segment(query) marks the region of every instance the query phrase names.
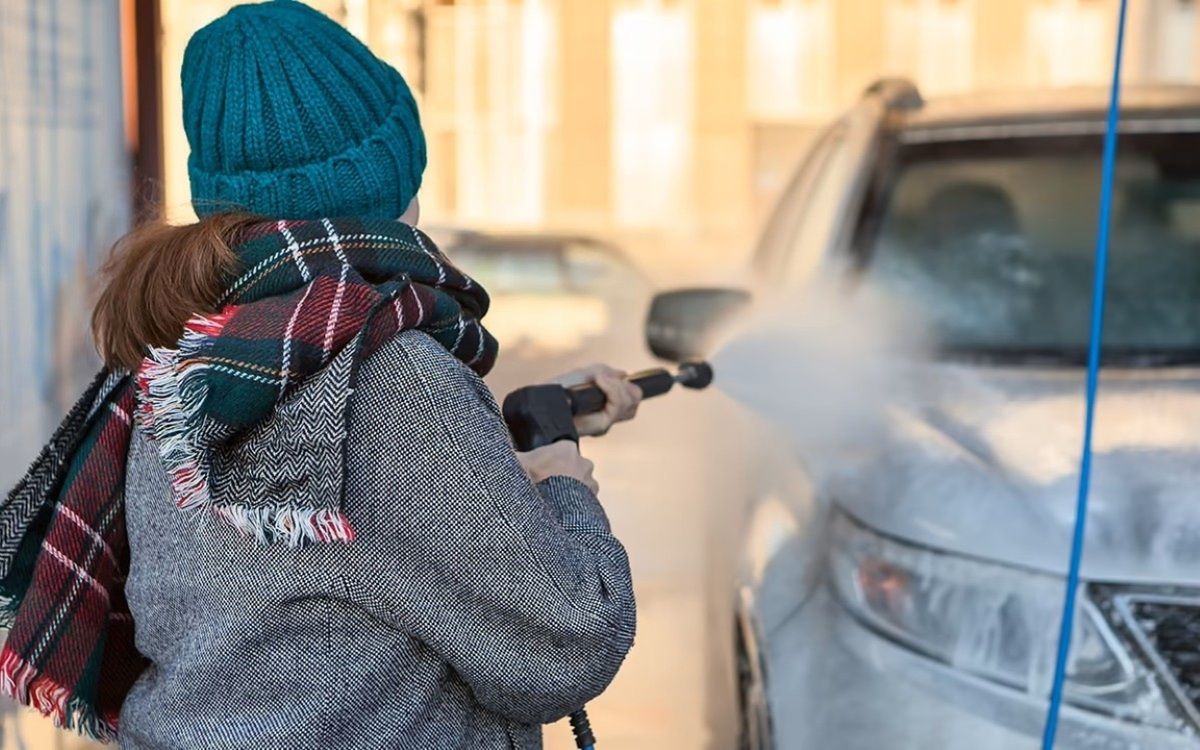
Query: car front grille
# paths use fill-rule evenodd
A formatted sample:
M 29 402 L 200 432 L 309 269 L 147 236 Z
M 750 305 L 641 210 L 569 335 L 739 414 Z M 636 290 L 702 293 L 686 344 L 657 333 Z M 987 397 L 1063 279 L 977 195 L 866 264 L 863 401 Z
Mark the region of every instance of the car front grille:
M 1193 706 L 1200 707 L 1200 602 L 1175 603 L 1136 601 L 1131 603 L 1131 613 L 1139 628 L 1145 635 L 1164 662 Z
M 1092 595 L 1132 642 L 1141 657 L 1154 672 L 1165 692 L 1173 698 L 1181 712 L 1187 715 L 1195 728 L 1200 729 L 1200 592 L 1174 588 L 1152 589 L 1135 589 L 1101 586 L 1093 588 Z

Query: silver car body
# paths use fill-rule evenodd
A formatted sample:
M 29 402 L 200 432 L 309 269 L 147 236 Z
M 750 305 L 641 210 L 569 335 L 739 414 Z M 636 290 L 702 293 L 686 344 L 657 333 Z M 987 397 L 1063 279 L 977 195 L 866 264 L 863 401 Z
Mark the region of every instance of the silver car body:
M 1083 412 L 1083 368 L 934 361 L 915 365 L 935 398 L 889 409 L 888 445 L 819 488 L 803 478 L 759 488 L 746 513 L 735 591 L 743 743 L 752 747 L 921 750 L 933 748 L 1038 748 L 1046 709 L 1047 659 L 1053 651 L 1074 517 Z M 1200 623 L 1200 372 L 1187 366 L 1113 367 L 1104 372 L 1097 418 L 1096 459 L 1082 575 L 1086 583 L 1079 616 L 1092 624 L 1085 640 L 1103 653 L 1092 667 L 1082 655 L 1080 674 L 1097 673 L 1094 695 L 1083 683 L 1063 711 L 1057 748 L 1198 748 L 1195 675 L 1179 666 L 1189 655 L 1159 653 L 1153 629 L 1165 617 L 1174 629 Z M 761 285 L 786 295 L 820 271 L 846 264 L 855 219 L 868 195 L 872 171 L 889 142 L 1011 138 L 1058 133 L 1103 133 L 1104 91 L 1051 92 L 1006 99 L 975 98 L 926 103 L 903 81 L 880 83 L 820 138 L 776 209 L 755 261 Z M 923 647 L 851 601 L 859 579 L 838 572 L 848 556 L 881 549 L 918 566 L 883 571 L 910 586 L 924 564 L 953 570 L 951 593 L 964 608 L 992 576 L 1014 592 L 1002 607 L 1022 606 L 1025 617 L 970 626 L 1002 641 L 998 628 L 1022 622 L 1030 629 L 1026 675 L 1013 679 L 987 670 L 998 659 L 985 650 L 942 652 L 935 641 Z M 1200 89 L 1154 88 L 1126 92 L 1123 127 L 1131 132 L 1200 129 Z

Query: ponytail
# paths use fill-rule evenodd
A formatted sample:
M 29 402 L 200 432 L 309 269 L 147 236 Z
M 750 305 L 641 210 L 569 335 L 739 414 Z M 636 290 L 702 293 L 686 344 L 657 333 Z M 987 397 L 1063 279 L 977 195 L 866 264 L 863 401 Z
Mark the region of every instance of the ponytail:
M 219 298 L 237 266 L 237 257 L 232 248 L 239 233 L 260 218 L 245 213 L 219 213 L 191 225 L 173 226 L 159 220 L 143 224 L 118 241 L 102 272 L 104 287 L 92 314 L 92 333 L 97 350 L 109 368 L 136 372 L 149 347 L 173 347 L 182 335 L 185 322 L 196 314 L 216 313 Z

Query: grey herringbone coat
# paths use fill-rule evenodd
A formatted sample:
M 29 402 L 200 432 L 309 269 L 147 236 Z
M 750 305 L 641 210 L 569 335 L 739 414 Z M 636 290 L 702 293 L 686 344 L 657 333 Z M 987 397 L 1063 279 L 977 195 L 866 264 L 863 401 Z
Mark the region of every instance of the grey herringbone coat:
M 212 517 L 176 510 L 154 446 L 136 430 L 128 463 L 127 514 L 132 561 L 127 587 L 139 648 L 152 662 L 125 701 L 120 724 L 121 745 L 129 750 L 447 748 L 541 748 L 540 723 L 557 720 L 599 693 L 610 682 L 633 640 L 635 615 L 627 559 L 594 495 L 580 483 L 560 477 L 532 486 L 516 460 L 494 401 L 483 382 L 423 333 L 408 331 L 377 352 L 362 365 L 346 435 L 345 510 L 356 531 L 356 541 L 296 548 L 260 545 Z M 281 494 L 340 491 L 342 480 L 297 458 L 321 454 L 321 442 L 342 440 L 306 422 L 306 400 L 325 398 L 345 387 L 336 363 L 307 383 L 248 442 L 271 450 L 271 464 L 240 466 L 240 476 L 258 476 L 258 488 L 229 489 Z M 223 460 L 253 462 L 251 450 Z

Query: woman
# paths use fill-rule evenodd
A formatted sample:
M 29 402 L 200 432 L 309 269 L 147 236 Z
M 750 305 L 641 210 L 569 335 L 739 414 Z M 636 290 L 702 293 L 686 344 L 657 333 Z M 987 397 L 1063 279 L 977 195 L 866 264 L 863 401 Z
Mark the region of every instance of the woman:
M 0 688 L 65 724 L 130 748 L 537 748 L 541 724 L 561 718 L 605 689 L 633 641 L 634 603 L 626 558 L 598 503 L 590 465 L 570 443 L 515 454 L 493 399 L 482 380 L 498 348 L 479 321 L 488 306 L 485 292 L 451 265 L 414 225 L 425 150 L 415 105 L 404 80 L 339 26 L 298 2 L 239 6 L 197 33 L 186 50 L 182 77 L 191 184 L 200 223 L 187 227 L 150 226 L 120 242 L 94 315 L 94 333 L 107 367 L 0 510 L 0 588 L 10 601 L 12 631 L 0 656 Z M 598 366 L 573 377 L 595 380 L 610 398 L 608 413 L 579 427 L 594 434 L 633 413 L 640 395 L 613 371 Z

